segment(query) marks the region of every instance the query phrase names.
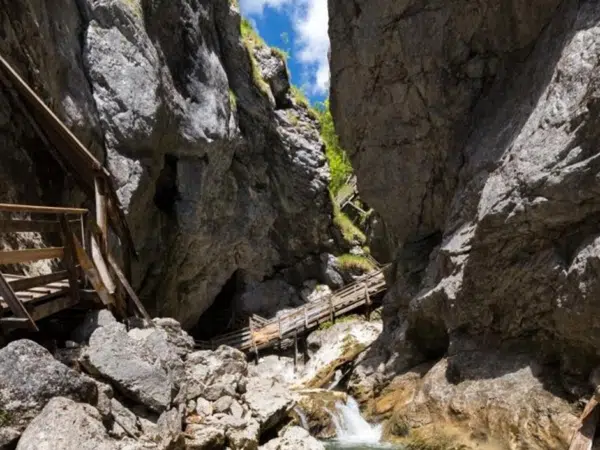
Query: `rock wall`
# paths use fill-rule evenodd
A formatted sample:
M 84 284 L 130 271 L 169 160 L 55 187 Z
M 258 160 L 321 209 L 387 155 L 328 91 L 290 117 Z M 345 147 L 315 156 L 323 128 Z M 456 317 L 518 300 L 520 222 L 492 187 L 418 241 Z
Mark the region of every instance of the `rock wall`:
M 193 325 L 234 273 L 242 281 L 259 281 L 273 272 L 327 248 L 331 211 L 327 188 L 328 170 L 316 124 L 304 107 L 290 99 L 286 67 L 277 55 L 265 48 L 258 59 L 268 84 L 253 78 L 253 64 L 240 36 L 240 16 L 237 7 L 227 0 L 62 0 L 51 5 L 31 0 L 18 3 L 0 0 L 0 51 L 74 132 L 106 164 L 116 180 L 119 196 L 126 209 L 140 258 L 134 270 L 135 283 L 151 312 L 180 319 L 186 328 Z M 83 201 L 59 170 L 50 163 L 41 143 L 25 119 L 0 90 L 0 138 L 5 149 L 0 156 L 0 179 L 2 200 L 38 203 L 78 203 Z
M 375 374 L 383 380 L 421 361 L 489 347 L 534 354 L 539 362 L 560 366 L 561 387 L 552 393 L 572 399 L 586 392 L 579 389 L 598 360 L 600 333 L 597 326 L 599 285 L 598 182 L 598 113 L 600 49 L 600 6 L 599 2 L 562 0 L 446 1 L 331 0 L 329 5 L 332 85 L 331 104 L 341 142 L 350 151 L 362 196 L 381 216 L 400 241 L 392 276 L 393 287 L 386 298 L 384 334 L 370 364 L 363 365 L 363 374 Z M 364 388 L 378 384 L 371 379 Z

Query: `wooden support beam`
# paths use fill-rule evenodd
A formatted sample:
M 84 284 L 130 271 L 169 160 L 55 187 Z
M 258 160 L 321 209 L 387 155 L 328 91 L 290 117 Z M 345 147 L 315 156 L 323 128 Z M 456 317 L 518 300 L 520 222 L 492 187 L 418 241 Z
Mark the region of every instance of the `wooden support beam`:
M 4 318 L 0 318 L 0 325 L 3 329 L 8 331 L 12 329 L 23 328 L 29 328 L 30 324 L 29 320 L 25 318 L 11 317 Z
M 298 337 L 297 328 L 294 328 L 294 372 L 298 371 L 297 370 L 298 360 Z
M 76 237 L 73 235 L 73 239 L 76 251 L 77 259 L 84 272 L 104 305 L 109 308 L 112 308 L 116 306 L 115 299 L 104 284 L 101 277 L 93 263 L 87 255 Z
M 36 304 L 32 309 L 32 315 L 35 320 L 40 320 L 64 310 L 69 309 L 78 304 L 80 300 L 75 300 L 70 294 L 70 287 L 53 294 L 53 298 L 46 301 L 41 304 Z
M 369 295 L 368 284 L 369 283 L 364 283 L 364 291 L 366 308 L 366 312 L 365 314 L 366 320 L 370 320 L 371 308 L 371 300 Z
M 259 355 L 258 350 L 254 336 L 253 323 L 252 318 L 249 318 L 249 326 L 251 338 L 252 345 L 255 355 L 255 364 L 258 365 L 259 363 Z
M 92 253 L 96 256 L 93 258 L 93 262 L 99 274 L 104 285 L 112 297 L 116 290 L 116 286 L 110 275 L 109 269 L 107 264 L 103 256 L 103 253 L 100 249 L 100 245 L 94 235 L 92 233 L 91 238 Z
M 3 275 L 0 272 L 0 293 L 7 304 L 13 313 L 17 318 L 22 318 L 27 320 L 29 329 L 35 331 L 39 331 L 34 321 L 25 307 L 19 299 L 18 299 Z
M 109 253 L 108 257 L 110 265 L 119 280 L 136 307 L 141 316 L 151 324 L 153 323 L 151 318 L 147 311 L 138 297 L 132 287 L 129 283 L 125 275 L 121 270 L 116 262 L 113 257 Z
M 13 290 L 15 292 L 23 291 L 42 286 L 45 286 L 51 283 L 63 280 L 67 278 L 68 274 L 66 270 L 34 277 L 18 279 L 9 281 L 9 285 Z
M 333 295 L 330 295 L 328 299 L 329 305 L 329 320 L 333 323 L 335 319 L 334 313 L 333 302 Z
M 64 254 L 64 247 L 49 247 L 51 248 L 33 249 L 29 249 L 6 251 L 0 252 L 0 265 L 15 264 L 47 259 L 62 258 Z
M 94 181 L 95 191 L 95 204 L 96 222 L 101 232 L 100 250 L 104 253 L 106 252 L 108 243 L 108 220 L 107 201 L 105 193 L 105 187 L 104 178 L 97 176 Z
M 68 220 L 66 215 L 61 215 L 59 219 L 61 225 L 63 241 L 65 249 L 64 254 L 63 261 L 66 267 L 68 274 L 69 285 L 72 298 L 77 304 L 80 300 L 79 291 L 79 279 L 76 266 L 77 256 L 73 239 L 74 234 L 70 231 Z
M 59 214 L 73 214 L 82 215 L 88 213 L 87 209 L 80 208 L 60 207 L 39 206 L 33 205 L 12 204 L 0 203 L 0 212 L 27 213 Z

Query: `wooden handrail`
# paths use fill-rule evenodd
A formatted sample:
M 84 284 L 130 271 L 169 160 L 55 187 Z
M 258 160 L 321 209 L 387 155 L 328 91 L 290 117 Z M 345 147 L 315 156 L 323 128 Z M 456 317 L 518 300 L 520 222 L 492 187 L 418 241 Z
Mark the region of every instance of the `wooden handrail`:
M 36 206 L 32 205 L 8 204 L 4 203 L 0 203 L 0 211 L 4 212 L 27 213 L 59 214 L 75 214 L 80 215 L 87 214 L 89 211 L 86 209 L 81 208 L 59 207 Z
M 17 264 L 47 259 L 62 258 L 64 254 L 64 247 L 51 247 L 49 248 L 16 250 L 0 252 L 0 265 Z

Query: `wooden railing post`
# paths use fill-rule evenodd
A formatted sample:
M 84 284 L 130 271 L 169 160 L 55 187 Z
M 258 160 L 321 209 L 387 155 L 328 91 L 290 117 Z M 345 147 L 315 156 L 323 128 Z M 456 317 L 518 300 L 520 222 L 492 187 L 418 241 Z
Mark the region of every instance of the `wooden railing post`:
M 99 243 L 101 252 L 106 252 L 108 241 L 108 218 L 106 194 L 105 189 L 106 187 L 104 178 L 97 176 L 94 181 L 95 193 L 96 222 L 102 234 L 102 239 Z
M 249 319 L 249 326 L 251 339 L 252 345 L 255 355 L 255 364 L 258 365 L 259 363 L 259 355 L 257 346 L 254 338 L 253 327 L 253 322 L 251 316 Z
M 79 284 L 79 277 L 76 266 L 77 256 L 73 235 L 69 227 L 68 219 L 66 215 L 61 215 L 59 219 L 62 231 L 62 235 L 64 244 L 64 252 L 63 261 L 68 272 L 69 288 L 70 286 L 71 295 L 74 301 L 78 303 L 80 301 Z

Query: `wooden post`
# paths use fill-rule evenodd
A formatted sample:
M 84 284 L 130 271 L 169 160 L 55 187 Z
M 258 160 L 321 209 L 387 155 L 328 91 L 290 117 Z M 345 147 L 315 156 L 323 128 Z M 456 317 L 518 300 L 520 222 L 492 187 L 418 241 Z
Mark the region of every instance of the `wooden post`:
M 330 320 L 333 324 L 334 323 L 335 317 L 333 307 L 333 295 L 330 295 L 328 300 L 329 302 L 329 312 Z
M 105 192 L 105 181 L 102 177 L 98 176 L 94 179 L 95 193 L 96 215 L 96 221 L 102 233 L 103 239 L 100 243 L 102 251 L 106 251 L 108 242 L 108 221 L 107 202 Z
M 59 219 L 62 231 L 62 236 L 65 250 L 64 251 L 63 261 L 68 272 L 69 286 L 73 300 L 78 304 L 80 300 L 79 289 L 79 275 L 76 266 L 77 256 L 73 238 L 73 234 L 70 230 L 68 220 L 66 215 L 61 215 Z
M 308 346 L 307 342 L 308 332 L 308 325 L 309 327 L 307 308 L 305 304 L 304 309 L 304 329 L 303 338 L 304 336 L 303 343 L 303 362 L 305 366 L 308 362 Z
M 298 358 L 298 338 L 297 327 L 295 327 L 294 330 L 294 372 L 298 371 L 297 370 Z
M 255 364 L 258 365 L 259 363 L 259 355 L 253 332 L 253 322 L 251 316 L 249 319 L 249 326 L 251 339 L 252 345 L 255 355 Z
M 278 359 L 282 358 L 281 357 L 282 345 L 282 328 L 281 324 L 282 320 L 281 319 L 281 315 L 279 315 L 278 318 Z
M 365 316 L 367 320 L 370 320 L 371 306 L 371 302 L 368 290 L 368 283 L 365 282 L 364 286 L 365 292 L 366 312 Z

